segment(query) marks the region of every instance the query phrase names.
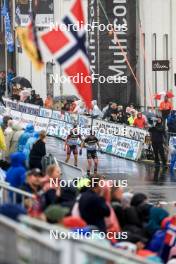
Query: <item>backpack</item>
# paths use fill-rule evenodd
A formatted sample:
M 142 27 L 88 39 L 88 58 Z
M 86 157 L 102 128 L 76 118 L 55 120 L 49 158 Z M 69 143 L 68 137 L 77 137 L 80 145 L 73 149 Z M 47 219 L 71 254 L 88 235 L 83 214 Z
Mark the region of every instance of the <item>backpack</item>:
M 54 164 L 58 166 L 58 163 L 56 158 L 51 154 L 48 154 L 43 157 L 41 162 L 42 166 L 42 170 L 44 173 L 49 165 L 54 165 Z

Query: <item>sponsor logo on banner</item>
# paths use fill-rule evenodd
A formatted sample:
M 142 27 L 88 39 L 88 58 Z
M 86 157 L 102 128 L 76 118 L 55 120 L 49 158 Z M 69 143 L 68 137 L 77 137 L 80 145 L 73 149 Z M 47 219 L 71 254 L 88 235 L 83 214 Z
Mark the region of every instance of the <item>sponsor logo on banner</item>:
M 84 128 L 89 127 L 91 126 L 91 120 L 92 122 L 91 118 L 83 115 L 79 115 L 78 118 L 78 123 L 79 127 L 86 127 Z
M 40 115 L 41 117 L 50 118 L 52 117 L 52 110 L 51 109 L 41 108 L 40 109 Z
M 36 116 L 31 115 L 23 113 L 21 115 L 21 122 L 23 126 L 23 128 L 24 128 L 28 125 L 26 124 L 33 123 L 34 126 L 35 124 L 35 122 Z
M 35 122 L 35 130 L 38 131 L 44 130 L 47 131 L 47 128 L 49 123 L 49 119 L 47 118 L 40 117 L 36 117 Z
M 20 112 L 32 115 L 38 116 L 40 112 L 40 107 L 38 106 L 33 105 L 29 104 L 23 103 L 20 102 L 18 108 L 19 106 L 19 110 Z
M 21 124 L 22 122 L 22 113 L 18 111 L 12 110 L 11 109 L 10 115 L 13 119 L 20 122 Z
M 136 160 L 140 157 L 142 149 L 142 144 L 141 142 L 126 138 L 118 136 L 108 135 L 104 136 L 99 136 L 100 144 L 103 151 L 107 153 L 116 155 L 116 156 L 132 160 Z
M 64 115 L 64 121 L 68 123 L 75 124 L 73 123 L 77 123 L 78 117 L 78 115 L 76 114 L 72 114 L 65 112 Z
M 4 98 L 4 102 L 6 103 L 6 107 L 9 108 L 13 109 L 14 110 L 18 110 L 18 102 L 14 101 L 13 101 L 9 99 Z
M 64 120 L 64 114 L 61 113 L 61 111 L 53 111 L 52 114 L 52 119 L 59 120 Z
M 136 140 L 143 142 L 145 142 L 145 138 L 148 134 L 149 133 L 145 130 L 139 129 L 134 127 L 126 126 L 124 125 L 111 123 L 106 121 L 98 120 L 94 119 L 96 120 L 93 120 L 93 129 L 97 135 L 108 135 L 108 134 L 116 136 L 121 136 Z

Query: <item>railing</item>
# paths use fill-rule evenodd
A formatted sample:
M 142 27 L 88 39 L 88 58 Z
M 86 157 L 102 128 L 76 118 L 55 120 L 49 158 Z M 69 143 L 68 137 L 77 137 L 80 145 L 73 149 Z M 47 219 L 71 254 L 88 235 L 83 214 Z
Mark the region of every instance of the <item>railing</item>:
M 17 188 L 15 188 L 11 186 L 6 182 L 2 181 L 0 181 L 0 187 L 1 191 L 0 204 L 9 203 L 15 204 L 18 203 L 18 199 L 20 196 L 20 203 L 24 204 L 25 197 L 26 198 L 34 198 L 34 196 L 33 195 L 29 193 L 24 191 Z
M 62 161 L 58 160 L 58 163 L 61 169 L 62 173 L 62 179 L 65 180 L 72 180 L 76 178 L 80 178 L 84 176 L 85 176 L 86 173 L 80 168 L 73 166 Z
M 109 245 L 111 244 L 105 242 L 92 239 L 88 239 L 74 240 L 73 238 L 67 239 L 62 240 L 50 239 L 50 230 L 59 232 L 57 233 L 65 232 L 66 234 L 70 231 L 60 226 L 51 225 L 41 221 L 27 217 L 28 216 L 22 216 L 20 219 L 23 224 L 28 228 L 32 228 L 34 233 L 38 232 L 38 236 L 48 238 L 48 244 L 52 245 L 52 242 L 56 246 L 56 250 L 58 253 L 58 258 L 56 262 L 51 261 L 47 263 L 60 264 L 60 263 L 73 264 L 104 264 L 150 264 L 142 259 L 128 253 L 126 253 L 120 250 L 115 249 Z M 39 248 L 38 254 L 43 255 L 44 253 L 44 248 L 40 248 L 40 240 L 36 245 L 36 252 Z M 37 264 L 43 262 L 33 262 Z M 59 255 L 59 251 L 62 250 Z M 0 222 L 1 224 L 1 217 Z

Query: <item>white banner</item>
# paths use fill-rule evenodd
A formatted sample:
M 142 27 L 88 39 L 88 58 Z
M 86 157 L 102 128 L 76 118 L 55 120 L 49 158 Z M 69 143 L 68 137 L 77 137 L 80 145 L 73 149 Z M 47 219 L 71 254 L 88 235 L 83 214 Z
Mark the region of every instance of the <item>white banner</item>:
M 20 102 L 18 106 L 18 110 L 23 113 L 24 113 L 37 116 L 40 114 L 40 108 L 41 107 L 30 104 L 28 104 Z
M 23 128 L 26 128 L 27 124 L 32 123 L 34 126 L 35 124 L 35 122 L 36 116 L 31 115 L 23 113 L 21 115 L 21 121 L 20 122 L 23 126 Z
M 121 124 L 117 124 L 101 120 L 94 119 L 93 122 L 93 130 L 96 134 L 98 136 L 105 135 L 109 135 L 120 136 L 125 137 L 143 142 L 145 141 L 145 137 L 148 135 L 148 131 L 140 129 L 133 127 L 128 126 Z
M 126 138 L 119 136 L 108 135 L 104 136 L 100 136 L 99 138 L 101 147 L 103 151 L 107 153 L 116 155 L 116 156 L 132 160 L 138 160 L 141 154 L 142 148 L 142 144 L 141 142 Z
M 49 123 L 49 119 L 48 118 L 36 117 L 35 122 L 35 130 L 39 132 L 39 131 L 43 130 L 47 131 L 47 128 Z
M 41 117 L 50 118 L 52 117 L 52 110 L 51 109 L 41 108 L 40 109 L 40 114 L 39 114 Z

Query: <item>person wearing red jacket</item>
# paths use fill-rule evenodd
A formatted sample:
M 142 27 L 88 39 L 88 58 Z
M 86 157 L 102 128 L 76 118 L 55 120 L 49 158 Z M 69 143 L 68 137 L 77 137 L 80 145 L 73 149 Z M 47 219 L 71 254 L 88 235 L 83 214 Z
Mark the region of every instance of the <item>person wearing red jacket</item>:
M 142 114 L 140 111 L 137 115 L 137 116 L 134 121 L 133 125 L 138 128 L 143 129 L 147 127 L 147 123 L 146 119 Z
M 170 114 L 171 110 L 173 110 L 173 106 L 171 102 L 168 100 L 168 96 L 165 96 L 164 101 L 161 102 L 159 108 L 160 112 L 161 110 L 162 116 L 164 123 L 165 125 L 165 121 L 169 114 Z

